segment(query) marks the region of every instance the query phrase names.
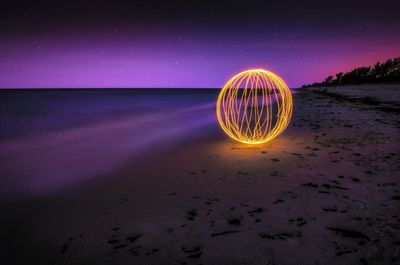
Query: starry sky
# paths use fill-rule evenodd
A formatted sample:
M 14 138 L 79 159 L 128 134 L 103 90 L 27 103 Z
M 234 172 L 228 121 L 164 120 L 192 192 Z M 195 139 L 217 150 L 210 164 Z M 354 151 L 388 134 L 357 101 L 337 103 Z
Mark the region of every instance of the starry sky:
M 156 1 L 102 1 L 7 1 L 2 1 L 0 16 L 0 88 L 96 88 L 100 87 L 175 88 L 220 88 L 231 76 L 239 71 L 255 67 L 262 67 L 281 75 L 292 88 L 323 80 L 326 76 L 357 67 L 400 56 L 400 0 L 372 1 L 368 0 L 306 1 L 227 1 L 208 0 Z

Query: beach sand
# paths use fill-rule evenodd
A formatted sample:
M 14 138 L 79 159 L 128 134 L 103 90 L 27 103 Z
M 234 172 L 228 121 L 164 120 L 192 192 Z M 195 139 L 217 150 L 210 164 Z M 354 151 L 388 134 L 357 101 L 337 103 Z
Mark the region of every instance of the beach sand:
M 151 150 L 126 161 L 115 170 L 56 191 L 16 198 L 9 194 L 3 196 L 1 207 L 2 244 L 1 248 L 4 264 L 254 264 L 398 264 L 400 260 L 400 167 L 399 133 L 400 121 L 398 112 L 381 109 L 376 104 L 307 91 L 294 94 L 294 116 L 289 128 L 281 135 L 269 143 L 257 146 L 244 145 L 228 139 L 214 122 L 207 131 L 188 139 L 175 139 L 171 145 L 150 146 Z M 4 163 L 2 174 L 12 174 L 11 169 L 6 172 Z

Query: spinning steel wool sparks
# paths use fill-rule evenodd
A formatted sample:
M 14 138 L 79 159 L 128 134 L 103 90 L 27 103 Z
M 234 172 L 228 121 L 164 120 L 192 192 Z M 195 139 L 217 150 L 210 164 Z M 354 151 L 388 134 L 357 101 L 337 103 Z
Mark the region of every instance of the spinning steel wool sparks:
M 219 123 L 223 130 L 232 138 L 240 142 L 248 144 L 260 144 L 271 140 L 283 132 L 288 125 L 291 119 L 293 106 L 292 97 L 290 90 L 283 80 L 275 74 L 263 69 L 250 69 L 242 72 L 234 76 L 225 84 L 220 93 L 217 101 L 216 112 Z

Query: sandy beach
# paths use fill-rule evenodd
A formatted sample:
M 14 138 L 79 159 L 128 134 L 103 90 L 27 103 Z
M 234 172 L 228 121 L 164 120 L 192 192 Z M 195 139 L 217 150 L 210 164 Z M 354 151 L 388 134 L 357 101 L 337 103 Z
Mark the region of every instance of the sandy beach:
M 151 141 L 138 140 L 129 146 L 120 139 L 127 139 L 138 133 L 130 126 L 140 121 L 120 119 L 113 127 L 102 127 L 98 130 L 74 129 L 74 134 L 57 131 L 42 135 L 0 140 L 1 208 L 1 255 L 7 264 L 252 264 L 300 265 L 317 264 L 398 264 L 400 260 L 400 150 L 399 85 L 393 85 L 395 95 L 383 103 L 384 95 L 366 102 L 360 85 L 356 95 L 335 91 L 336 96 L 307 89 L 294 94 L 294 111 L 292 122 L 284 133 L 269 143 L 257 146 L 246 145 L 232 141 L 221 130 L 213 117 L 178 131 L 180 120 L 195 114 L 203 118 L 203 112 L 214 113 L 213 104 L 164 115 L 175 115 L 176 126 L 163 125 L 164 132 L 153 132 L 154 124 L 149 116 L 140 134 L 155 133 Z M 162 133 L 168 140 L 156 139 Z M 67 135 L 74 135 L 74 139 L 67 139 Z M 379 89 L 378 85 L 367 87 Z M 57 178 L 65 174 L 62 181 Z

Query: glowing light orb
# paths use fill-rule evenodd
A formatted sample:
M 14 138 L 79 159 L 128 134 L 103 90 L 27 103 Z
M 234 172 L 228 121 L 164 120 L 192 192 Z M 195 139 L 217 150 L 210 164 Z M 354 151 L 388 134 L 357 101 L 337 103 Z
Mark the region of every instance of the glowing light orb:
M 217 117 L 220 125 L 227 135 L 240 142 L 248 144 L 260 144 L 271 140 L 277 136 L 285 130 L 291 120 L 293 104 L 292 97 L 290 90 L 283 80 L 274 73 L 261 69 L 252 69 L 241 72 L 230 79 L 223 87 L 218 97 L 216 109 Z

